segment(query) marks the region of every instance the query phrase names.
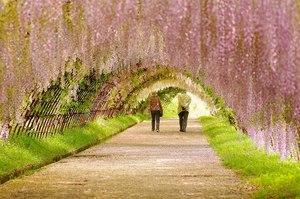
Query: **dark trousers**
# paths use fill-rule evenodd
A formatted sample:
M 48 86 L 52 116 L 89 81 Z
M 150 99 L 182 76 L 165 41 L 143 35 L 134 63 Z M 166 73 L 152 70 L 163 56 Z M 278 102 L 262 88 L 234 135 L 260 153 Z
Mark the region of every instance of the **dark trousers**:
M 189 113 L 190 112 L 184 111 L 183 111 L 179 113 L 179 117 L 180 131 L 186 132 L 187 125 L 187 121 Z
M 156 130 L 154 129 L 159 130 L 160 116 L 160 111 L 158 110 L 154 110 L 156 111 L 151 111 L 152 121 L 152 131 Z

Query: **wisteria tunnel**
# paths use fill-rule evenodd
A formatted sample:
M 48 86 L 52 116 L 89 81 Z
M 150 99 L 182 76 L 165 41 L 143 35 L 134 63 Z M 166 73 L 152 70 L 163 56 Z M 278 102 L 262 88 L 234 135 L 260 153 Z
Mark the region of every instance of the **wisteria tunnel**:
M 186 89 L 206 102 L 213 112 L 229 110 L 228 117 L 231 123 L 250 137 L 267 152 L 274 151 L 284 158 L 299 159 L 300 113 L 300 49 L 300 0 L 255 0 L 251 1 L 219 0 L 81 0 L 0 0 L 0 130 L 2 139 L 24 135 L 42 138 L 75 126 L 79 126 L 100 116 L 105 118 L 146 111 L 147 107 L 147 98 L 152 91 L 176 91 Z

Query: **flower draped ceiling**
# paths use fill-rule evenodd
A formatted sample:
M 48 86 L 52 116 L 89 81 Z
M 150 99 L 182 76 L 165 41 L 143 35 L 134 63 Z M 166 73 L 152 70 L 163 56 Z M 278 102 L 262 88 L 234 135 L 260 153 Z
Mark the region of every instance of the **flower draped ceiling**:
M 101 73 L 107 73 L 127 70 L 140 60 L 145 66 L 168 65 L 180 71 L 190 72 L 207 86 L 213 88 L 237 114 L 239 122 L 248 129 L 253 138 L 267 146 L 271 139 L 277 140 L 275 149 L 289 156 L 292 151 L 285 148 L 295 148 L 296 143 L 288 140 L 295 138 L 300 119 L 300 64 L 300 0 L 197 0 L 70 0 L 0 0 L 0 108 L 2 121 L 19 116 L 21 102 L 34 90 L 41 91 L 47 89 L 51 81 L 55 81 L 67 71 L 73 71 L 66 62 L 78 59 L 82 60 L 85 73 L 93 69 Z

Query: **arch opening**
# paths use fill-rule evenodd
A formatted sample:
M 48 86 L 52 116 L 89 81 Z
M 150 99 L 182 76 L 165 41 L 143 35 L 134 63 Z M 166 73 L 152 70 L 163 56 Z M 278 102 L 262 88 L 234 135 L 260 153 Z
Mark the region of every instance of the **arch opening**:
M 185 81 L 168 79 L 163 79 L 165 80 L 160 80 L 155 82 L 147 87 L 139 91 L 136 97 L 136 103 L 132 106 L 135 107 L 140 106 L 141 103 L 145 103 L 148 104 L 148 100 L 152 92 L 154 91 L 158 92 L 158 95 L 162 98 L 163 104 L 163 108 L 166 109 L 164 118 L 171 118 L 178 117 L 177 114 L 178 94 L 184 90 L 186 90 L 188 94 L 192 99 L 190 107 L 191 107 L 189 117 L 192 118 L 198 118 L 201 116 L 206 116 L 211 115 L 211 102 L 205 101 L 203 98 L 204 95 L 202 90 L 196 90 L 198 86 L 187 84 Z M 164 99 L 170 97 L 168 95 L 171 91 L 171 95 L 171 99 Z M 173 94 L 172 91 L 176 91 Z M 145 110 L 144 113 L 148 113 Z

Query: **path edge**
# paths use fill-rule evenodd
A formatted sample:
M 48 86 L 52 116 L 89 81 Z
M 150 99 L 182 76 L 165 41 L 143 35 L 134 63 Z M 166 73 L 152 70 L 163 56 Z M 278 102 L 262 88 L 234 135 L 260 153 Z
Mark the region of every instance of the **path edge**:
M 124 128 L 118 129 L 118 131 L 100 139 L 96 139 L 93 141 L 77 149 L 73 150 L 61 155 L 56 156 L 50 159 L 49 159 L 37 164 L 31 164 L 15 169 L 14 170 L 3 175 L 0 175 L 0 185 L 3 184 L 8 181 L 14 179 L 23 175 L 28 171 L 32 170 L 36 170 L 41 168 L 43 167 L 59 161 L 65 158 L 79 153 L 85 150 L 94 146 L 102 143 L 110 139 L 116 135 L 121 133 L 130 128 L 144 121 L 145 120 L 141 119 L 140 120 Z

